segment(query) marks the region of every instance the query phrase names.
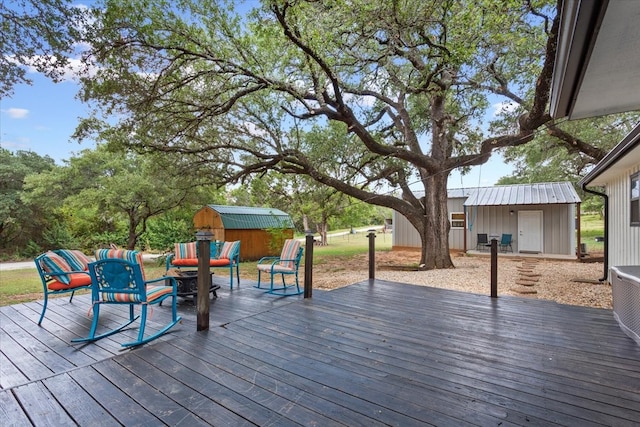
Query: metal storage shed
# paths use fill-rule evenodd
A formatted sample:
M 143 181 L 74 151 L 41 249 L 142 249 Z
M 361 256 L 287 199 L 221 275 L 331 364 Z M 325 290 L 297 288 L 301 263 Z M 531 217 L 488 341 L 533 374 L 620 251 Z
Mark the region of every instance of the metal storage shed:
M 464 203 L 468 218 L 469 242 L 468 248 L 476 247 L 477 233 L 484 233 L 499 238 L 502 233 L 512 234 L 514 240 L 513 245 L 514 252 L 576 256 L 576 223 L 577 207 L 581 201 L 572 184 L 568 182 L 557 182 L 555 183 L 540 183 L 477 188 Z
M 449 246 L 451 250 L 467 251 L 476 247 L 478 233 L 482 233 L 500 238 L 501 234 L 513 234 L 513 253 L 541 253 L 547 255 L 558 255 L 575 257 L 576 244 L 575 221 L 580 200 L 572 184 L 567 182 L 499 186 L 448 190 L 448 206 L 451 229 L 449 235 Z M 419 248 L 421 243 L 417 231 L 404 217 L 393 211 L 393 249 Z
M 294 237 L 294 223 L 288 214 L 280 210 L 272 208 L 216 205 L 207 205 L 196 212 L 193 219 L 194 227 L 198 230 L 206 229 L 212 232 L 214 240 L 223 241 L 241 241 L 240 260 L 255 260 L 265 256 L 280 254 L 283 239 Z

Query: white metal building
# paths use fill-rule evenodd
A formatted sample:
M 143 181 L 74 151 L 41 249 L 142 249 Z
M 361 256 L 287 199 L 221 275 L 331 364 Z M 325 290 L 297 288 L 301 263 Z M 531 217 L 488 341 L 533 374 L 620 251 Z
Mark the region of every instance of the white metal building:
M 608 199 L 607 226 L 608 262 L 610 266 L 627 265 L 640 265 L 640 125 L 638 125 L 587 175 L 580 181 L 579 185 L 592 187 L 597 186 L 604 187 Z
M 448 207 L 451 226 L 449 237 L 449 249 L 465 251 L 475 250 L 479 233 L 500 239 L 502 234 L 512 234 L 513 252 L 576 256 L 576 242 L 575 225 L 580 199 L 570 182 L 558 182 L 499 186 L 449 190 L 448 199 Z M 394 232 L 392 245 L 394 249 L 420 248 L 421 242 L 417 230 L 401 215 L 394 212 Z

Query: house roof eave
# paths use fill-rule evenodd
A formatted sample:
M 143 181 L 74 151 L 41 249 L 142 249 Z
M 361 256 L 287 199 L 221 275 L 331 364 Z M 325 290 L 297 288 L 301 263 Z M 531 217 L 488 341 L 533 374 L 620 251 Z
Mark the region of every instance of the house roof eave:
M 587 186 L 604 186 L 607 182 L 608 176 L 607 172 L 615 165 L 624 166 L 632 166 L 633 164 L 640 163 L 640 123 L 638 123 L 634 129 L 607 154 L 591 171 L 577 183 L 581 188 Z M 624 161 L 624 165 L 619 164 Z

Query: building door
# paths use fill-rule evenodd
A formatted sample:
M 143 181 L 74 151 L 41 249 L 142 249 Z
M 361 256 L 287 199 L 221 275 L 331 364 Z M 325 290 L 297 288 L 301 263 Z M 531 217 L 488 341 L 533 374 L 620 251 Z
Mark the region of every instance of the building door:
M 517 243 L 519 252 L 539 253 L 543 252 L 543 211 L 522 211 L 518 211 L 518 243 Z

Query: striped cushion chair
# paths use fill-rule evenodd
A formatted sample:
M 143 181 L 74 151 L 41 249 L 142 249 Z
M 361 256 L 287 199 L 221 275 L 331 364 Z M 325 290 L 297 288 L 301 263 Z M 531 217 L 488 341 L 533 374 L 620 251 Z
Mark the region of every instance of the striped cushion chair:
M 240 243 L 239 239 L 238 241 L 228 242 L 224 242 L 215 256 L 212 251 L 212 257 L 210 260 L 210 266 L 214 268 L 229 268 L 230 284 L 230 289 L 233 289 L 233 284 L 234 270 L 235 268 L 236 277 L 238 285 L 240 284 L 239 269 Z
M 174 243 L 174 251 L 171 263 L 173 266 L 180 267 L 197 267 L 198 263 L 197 250 L 196 242 L 190 242 L 186 243 Z
M 209 266 L 212 268 L 229 268 L 230 278 L 230 289 L 233 289 L 233 271 L 235 268 L 236 279 L 239 286 L 239 265 L 240 241 L 232 242 L 210 242 L 210 253 Z M 190 242 L 188 243 L 174 243 L 174 253 L 168 255 L 166 263 L 166 270 L 177 268 L 179 269 L 185 267 L 198 268 L 197 242 Z
M 140 326 L 137 340 L 121 344 L 125 347 L 141 345 L 159 337 L 180 321 L 181 317 L 177 316 L 177 284 L 174 278 L 166 276 L 152 280 L 145 280 L 141 254 L 137 251 L 114 249 L 101 249 L 96 252 L 96 261 L 88 265 L 92 283 L 92 295 L 93 319 L 88 337 L 71 340 L 75 342 L 92 342 L 119 332 L 140 317 Z M 99 321 L 100 307 L 104 304 L 125 304 L 129 306 L 129 321 L 116 328 L 100 334 L 96 334 Z M 158 304 L 172 296 L 172 319 L 169 324 L 149 336 L 144 336 L 147 316 L 147 306 L 153 304 Z M 137 304 L 141 310 L 141 316 L 134 316 L 134 308 Z M 161 283 L 156 286 L 152 283 Z M 170 283 L 169 287 L 164 285 Z
M 91 288 L 91 279 L 87 270 L 79 260 L 76 264 L 70 263 L 66 256 L 68 251 L 59 250 L 57 251 L 49 251 L 36 257 L 34 261 L 43 286 L 44 296 L 43 308 L 38 322 L 38 326 L 42 323 L 47 307 L 49 295 L 55 295 L 67 293 L 71 293 L 69 301 L 71 303 L 75 292 L 79 290 Z M 77 259 L 88 259 L 85 255 L 78 251 L 72 251 L 77 253 L 70 257 Z
M 267 292 L 272 294 L 285 296 L 298 295 L 302 293 L 299 286 L 298 275 L 299 266 L 302 256 L 303 250 L 299 240 L 293 239 L 287 239 L 284 243 L 282 251 L 279 257 L 263 257 L 258 262 L 258 285 L 255 287 L 261 289 L 261 272 L 270 273 L 270 286 Z M 287 285 L 285 279 L 285 275 L 294 275 L 296 291 L 289 291 L 294 285 Z M 280 274 L 282 278 L 282 287 L 274 288 L 274 275 Z

